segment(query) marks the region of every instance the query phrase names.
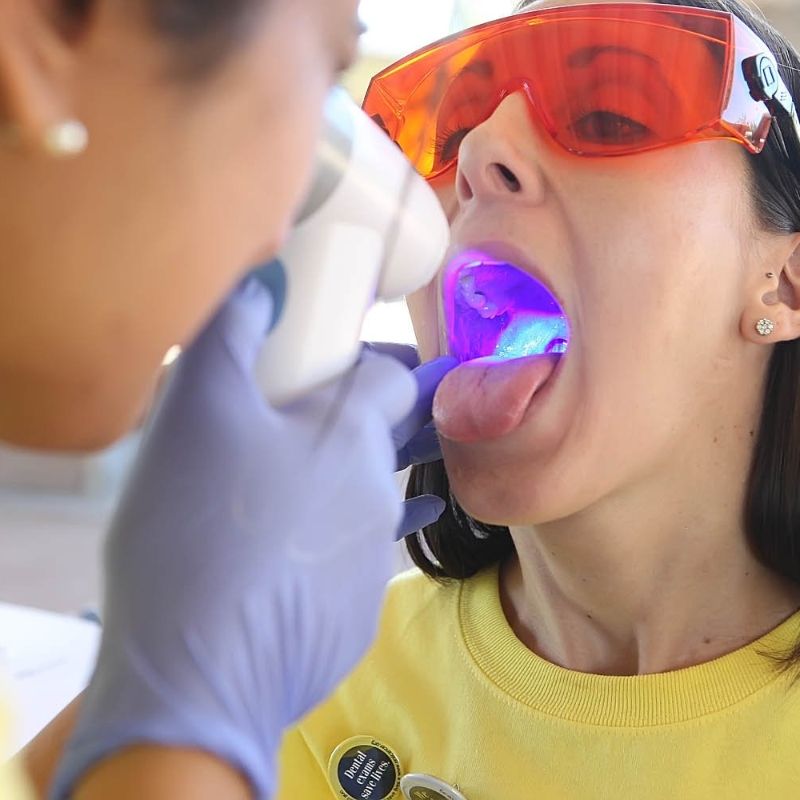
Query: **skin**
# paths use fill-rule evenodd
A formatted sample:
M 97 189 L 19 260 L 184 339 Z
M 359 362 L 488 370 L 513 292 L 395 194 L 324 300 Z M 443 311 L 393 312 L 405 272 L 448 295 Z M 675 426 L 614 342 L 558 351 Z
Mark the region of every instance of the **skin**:
M 46 798 L 51 784 L 53 780 L 66 743 L 76 724 L 81 705 L 82 694 L 62 710 L 20 753 L 20 757 L 29 778 L 32 789 L 37 797 Z
M 465 445 L 444 441 L 446 463 L 458 498 L 476 517 L 511 525 L 518 555 L 501 570 L 501 594 L 509 621 L 520 639 L 545 658 L 572 669 L 614 674 L 654 672 L 706 661 L 758 637 L 798 607 L 799 592 L 756 563 L 746 548 L 739 518 L 755 423 L 760 411 L 763 380 L 773 343 L 800 336 L 800 238 L 758 232 L 747 193 L 745 157 L 739 146 L 719 142 L 686 146 L 604 163 L 576 159 L 557 149 L 538 131 L 520 98 L 512 96 L 462 144 L 458 174 L 448 173 L 435 183 L 451 219 L 456 248 L 491 238 L 513 244 L 538 266 L 573 321 L 572 350 L 539 413 L 506 439 Z M 424 360 L 440 354 L 436 282 L 408 300 Z M 35 742 L 26 755 L 46 786 L 49 763 Z M 754 323 L 764 316 L 776 321 L 776 331 L 767 341 L 755 334 Z M 498 163 L 513 171 L 523 189 L 514 194 L 500 177 Z M 76 708 L 72 706 L 59 733 L 57 721 L 48 733 L 61 742 Z
M 178 45 L 154 34 L 143 14 L 144 4 L 97 0 L 78 29 L 59 24 L 61 1 L 0 2 L 0 286 L 0 441 L 49 450 L 87 450 L 111 443 L 134 424 L 150 400 L 164 354 L 172 345 L 188 343 L 225 295 L 250 268 L 269 259 L 281 245 L 310 180 L 324 97 L 338 74 L 354 57 L 357 40 L 356 0 L 271 0 L 255 7 L 240 38 L 218 65 L 193 77 L 179 76 Z M 143 746 L 122 752 L 99 764 L 76 790 L 76 798 L 241 798 L 250 796 L 250 788 L 233 768 L 207 754 Z M 26 753 L 39 789 L 43 794 L 77 710 L 74 705 Z M 43 146 L 46 131 L 57 121 L 79 118 L 90 131 L 88 152 L 75 159 L 55 160 Z
M 83 27 L 68 34 L 55 22 L 60 2 L 0 0 L 0 241 L 0 439 L 23 446 L 83 451 L 108 444 L 129 428 L 147 404 L 160 363 L 170 345 L 187 343 L 223 297 L 247 269 L 268 259 L 280 245 L 309 182 L 323 99 L 336 74 L 352 59 L 357 38 L 356 0 L 272 0 L 256 6 L 247 29 L 220 65 L 193 80 L 176 78 L 176 45 L 155 35 L 142 14 L 145 4 L 98 0 Z M 53 123 L 72 117 L 85 122 L 91 138 L 88 152 L 76 159 L 56 161 L 42 148 L 44 133 Z
M 623 675 L 665 671 L 710 660 L 763 635 L 800 607 L 800 591 L 759 564 L 747 548 L 740 514 L 772 345 L 800 336 L 800 237 L 758 231 L 749 191 L 745 149 L 731 142 L 696 143 L 624 158 L 593 160 L 576 158 L 553 145 L 518 94 L 504 100 L 489 119 L 466 136 L 460 147 L 458 167 L 435 182 L 450 215 L 455 250 L 489 240 L 516 247 L 546 280 L 567 313 L 572 325 L 571 350 L 519 429 L 499 439 L 467 443 L 443 440 L 446 466 L 454 492 L 466 510 L 483 521 L 510 526 L 517 553 L 501 570 L 501 597 L 510 623 L 523 643 L 551 662 L 580 671 Z M 409 304 L 424 359 L 439 355 L 441 323 L 437 313 L 437 284 L 414 295 Z M 766 339 L 756 334 L 755 323 L 764 316 L 776 322 L 775 333 Z M 522 188 L 514 192 L 497 165 L 512 172 Z

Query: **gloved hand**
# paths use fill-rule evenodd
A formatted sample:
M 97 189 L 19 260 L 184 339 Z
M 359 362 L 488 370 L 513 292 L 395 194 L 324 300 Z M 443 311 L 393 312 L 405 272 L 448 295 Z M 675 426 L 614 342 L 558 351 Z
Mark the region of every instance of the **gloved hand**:
M 402 515 L 394 473 L 397 457 L 391 429 L 404 420 L 415 400 L 415 380 L 407 368 L 387 356 L 365 353 L 360 363 L 342 379 L 280 411 L 267 406 L 253 378 L 253 366 L 270 319 L 270 297 L 258 283 L 250 280 L 228 302 L 182 357 L 148 431 L 109 535 L 105 555 L 104 630 L 97 667 L 85 697 L 81 716 L 55 783 L 54 796 L 63 800 L 88 766 L 119 748 L 142 741 L 211 751 L 240 769 L 250 779 L 257 797 L 268 797 L 273 785 L 273 758 L 283 730 L 321 700 L 357 662 L 374 636 L 385 585 L 392 572 L 395 533 Z M 396 440 L 404 447 L 412 426 Z
M 424 464 L 441 458 L 440 442 L 432 421 L 432 405 L 435 392 L 444 376 L 458 364 L 457 360 L 451 357 L 442 357 L 420 366 L 417 349 L 409 344 L 373 342 L 365 344 L 365 349 L 393 357 L 412 369 L 418 385 L 418 398 L 412 411 L 393 431 L 393 438 L 397 451 L 397 470 L 402 470 L 414 464 Z M 422 495 L 404 502 L 404 516 L 399 531 L 399 538 L 407 536 L 436 521 L 444 511 L 445 501 L 434 495 Z

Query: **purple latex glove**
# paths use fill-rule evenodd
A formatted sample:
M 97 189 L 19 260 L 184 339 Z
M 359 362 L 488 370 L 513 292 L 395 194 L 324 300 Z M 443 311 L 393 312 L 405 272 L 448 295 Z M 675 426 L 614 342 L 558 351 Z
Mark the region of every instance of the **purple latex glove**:
M 182 357 L 150 427 L 112 527 L 106 548 L 105 625 L 97 668 L 86 694 L 81 717 L 57 779 L 54 796 L 63 800 L 78 777 L 93 763 L 117 749 L 142 741 L 207 750 L 232 763 L 248 777 L 258 798 L 268 797 L 274 783 L 274 755 L 283 730 L 328 694 L 359 659 L 374 636 L 386 582 L 392 574 L 395 532 L 403 514 L 394 475 L 397 442 L 406 447 L 413 424 L 393 439 L 391 430 L 406 422 L 416 394 L 414 376 L 393 358 L 369 352 L 343 379 L 279 411 L 267 406 L 253 378 L 253 365 L 269 324 L 271 303 L 264 289 L 252 280 L 236 293 Z
M 402 470 L 414 464 L 422 464 L 437 460 L 442 457 L 437 433 L 432 422 L 432 405 L 435 392 L 443 377 L 459 363 L 448 355 L 420 365 L 417 349 L 410 345 L 395 343 L 383 343 L 374 342 L 365 344 L 365 350 L 391 356 L 413 370 L 418 386 L 418 397 L 412 412 L 393 430 L 393 437 L 397 451 L 397 469 Z M 410 535 L 437 520 L 445 510 L 445 501 L 434 495 L 421 495 L 404 502 L 404 515 L 398 533 L 398 539 Z

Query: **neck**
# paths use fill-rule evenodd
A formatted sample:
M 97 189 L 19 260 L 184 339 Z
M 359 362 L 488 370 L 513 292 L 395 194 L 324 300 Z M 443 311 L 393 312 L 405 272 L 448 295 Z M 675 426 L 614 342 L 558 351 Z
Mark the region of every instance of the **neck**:
M 583 672 L 625 675 L 664 672 L 712 660 L 757 639 L 791 615 L 800 605 L 800 588 L 760 564 L 749 549 L 741 518 L 751 446 L 744 442 L 732 442 L 723 456 L 680 458 L 671 474 L 665 470 L 628 491 L 603 500 L 581 513 L 549 524 L 511 528 L 517 554 L 505 564 L 501 573 L 501 596 L 506 614 L 518 637 L 537 654 L 558 665 Z

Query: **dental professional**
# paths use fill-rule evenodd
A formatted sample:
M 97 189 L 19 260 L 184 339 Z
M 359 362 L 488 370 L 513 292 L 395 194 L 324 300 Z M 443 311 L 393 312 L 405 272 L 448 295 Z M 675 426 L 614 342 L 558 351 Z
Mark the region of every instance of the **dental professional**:
M 53 792 L 60 798 L 265 798 L 274 789 L 273 758 L 283 730 L 324 697 L 358 660 L 373 634 L 392 560 L 394 538 L 437 518 L 443 502 L 420 497 L 402 509 L 393 475 L 396 464 L 426 457 L 436 442 L 424 428 L 433 392 L 447 361 L 413 371 L 387 355 L 368 352 L 349 374 L 280 411 L 268 406 L 253 376 L 254 361 L 272 321 L 272 298 L 259 282 L 242 277 L 277 251 L 308 185 L 324 99 L 337 76 L 353 59 L 358 35 L 355 0 L 0 0 L 0 440 L 22 448 L 79 452 L 106 446 L 134 426 L 149 405 L 164 354 L 176 342 L 186 347 L 153 418 L 112 526 L 105 552 L 104 631 L 97 665 Z M 12 800 L 30 796 L 11 763 L 0 771 L 0 798 Z

